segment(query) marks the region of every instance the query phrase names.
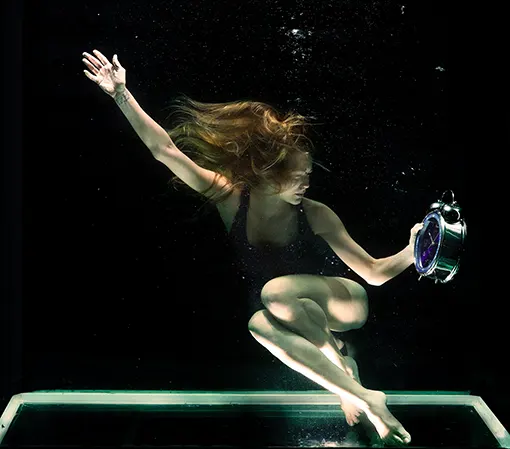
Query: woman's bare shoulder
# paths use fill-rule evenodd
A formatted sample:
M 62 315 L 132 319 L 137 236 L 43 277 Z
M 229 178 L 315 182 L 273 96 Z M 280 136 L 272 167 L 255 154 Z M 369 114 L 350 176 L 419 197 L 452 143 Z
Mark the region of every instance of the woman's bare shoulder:
M 326 222 L 324 218 L 325 218 L 325 212 L 330 208 L 323 203 L 309 198 L 303 198 L 303 208 L 306 214 L 307 219 L 312 229 L 315 234 L 320 234 L 325 226 Z
M 316 214 L 322 209 L 320 208 L 326 207 L 324 204 L 318 201 L 305 197 L 303 197 L 302 203 L 305 210 L 308 216 L 309 211 L 310 213 L 311 214 Z
M 242 188 L 238 187 L 233 187 L 231 194 L 228 196 L 224 202 L 227 203 L 228 206 L 233 207 L 234 207 L 236 211 L 239 206 L 241 196 L 242 192 Z

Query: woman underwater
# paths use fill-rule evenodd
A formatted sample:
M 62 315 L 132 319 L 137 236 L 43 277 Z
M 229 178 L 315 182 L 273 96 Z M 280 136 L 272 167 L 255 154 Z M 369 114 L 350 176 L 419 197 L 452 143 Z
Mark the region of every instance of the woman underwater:
M 267 104 L 249 101 L 213 104 L 200 103 L 186 98 L 187 104 L 179 107 L 187 118 L 172 130 L 166 131 L 145 113 L 126 87 L 126 72 L 115 54 L 111 62 L 96 49 L 93 54 L 83 53 L 84 73 L 115 101 L 138 135 L 156 159 L 166 165 L 174 175 L 174 182 L 183 182 L 215 204 L 247 275 L 254 280 L 256 300 L 247 326 L 254 338 L 282 362 L 338 396 L 349 426 L 357 423 L 361 413 L 365 413 L 383 440 L 389 443 L 410 444 L 411 436 L 386 407 L 386 396 L 383 392 L 364 388 L 359 380 L 356 362 L 341 352 L 344 343 L 334 337 L 331 331 L 343 332 L 362 327 L 367 320 L 368 301 L 365 289 L 358 283 L 342 277 L 346 269 L 325 262 L 325 248 L 371 285 L 380 285 L 401 273 L 413 263 L 414 242 L 422 224 L 412 227 L 409 245 L 397 254 L 386 258 L 374 259 L 351 238 L 337 215 L 326 205 L 305 197 L 312 165 L 311 146 L 304 134 L 306 124 L 303 116 L 293 113 L 283 116 Z M 189 148 L 195 156 L 193 160 L 178 148 Z

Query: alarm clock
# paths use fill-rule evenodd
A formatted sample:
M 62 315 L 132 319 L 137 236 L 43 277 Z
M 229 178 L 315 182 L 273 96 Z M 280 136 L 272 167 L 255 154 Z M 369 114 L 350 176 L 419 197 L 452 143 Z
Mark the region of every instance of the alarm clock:
M 432 279 L 437 283 L 446 283 L 452 280 L 459 269 L 460 260 L 466 240 L 467 230 L 465 221 L 461 216 L 461 209 L 458 205 L 451 190 L 446 190 L 440 200 L 430 205 L 427 214 L 423 220 L 423 227 L 416 236 L 414 251 L 415 267 L 420 276 Z M 447 202 L 444 197 L 450 192 L 452 201 Z

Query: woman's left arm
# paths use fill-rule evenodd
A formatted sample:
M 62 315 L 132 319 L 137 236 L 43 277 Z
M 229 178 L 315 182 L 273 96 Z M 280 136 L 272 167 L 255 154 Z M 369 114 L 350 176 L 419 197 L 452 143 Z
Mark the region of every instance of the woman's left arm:
M 398 275 L 414 263 L 414 245 L 417 234 L 424 224 L 421 223 L 417 224 L 412 228 L 409 243 L 403 250 L 398 253 L 388 257 L 377 259 L 368 254 L 361 246 L 356 243 L 348 233 L 343 223 L 337 215 L 327 206 L 321 203 L 317 203 L 313 215 L 315 224 L 314 228 L 318 230 L 317 234 L 321 236 L 330 246 L 343 262 L 366 281 L 369 285 L 379 286 Z
M 414 263 L 414 241 L 416 237 L 415 229 L 419 226 L 418 230 L 421 229 L 422 224 L 416 224 L 411 231 L 410 243 L 400 252 L 389 257 L 377 259 L 374 268 L 374 277 L 377 281 L 374 285 L 380 285 L 397 276 Z

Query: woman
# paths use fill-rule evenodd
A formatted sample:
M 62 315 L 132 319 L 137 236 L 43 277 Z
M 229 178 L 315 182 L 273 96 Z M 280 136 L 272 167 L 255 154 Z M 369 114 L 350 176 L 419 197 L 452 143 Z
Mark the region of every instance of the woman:
M 166 131 L 145 113 L 126 88 L 126 73 L 115 54 L 111 62 L 96 49 L 92 54 L 84 53 L 85 75 L 113 98 L 153 156 L 168 167 L 176 175 L 172 180 L 183 182 L 215 204 L 241 258 L 245 273 L 250 278 L 256 297 L 248 327 L 255 339 L 286 364 L 339 396 L 349 425 L 359 422 L 359 415 L 364 411 L 384 441 L 409 444 L 411 437 L 386 407 L 386 396 L 383 392 L 366 389 L 360 384 L 355 360 L 341 353 L 343 342 L 335 339 L 331 332 L 361 328 L 367 319 L 368 307 L 366 291 L 360 284 L 342 277 L 346 265 L 372 285 L 380 285 L 399 274 L 413 263 L 413 245 L 421 224 L 412 227 L 409 245 L 395 256 L 375 260 L 350 237 L 342 222 L 330 208 L 321 203 L 304 197 L 312 167 L 311 146 L 303 133 L 306 125 L 302 116 L 290 113 L 283 117 L 267 104 L 252 102 L 241 102 L 218 104 L 205 104 L 186 99 L 187 104 L 178 108 L 185 118 L 174 129 Z M 187 147 L 195 156 L 193 160 L 180 150 Z

